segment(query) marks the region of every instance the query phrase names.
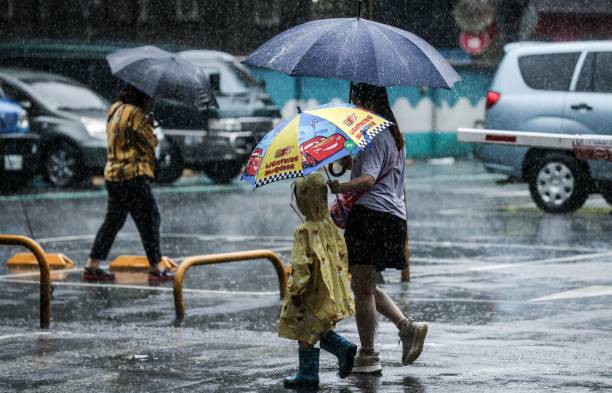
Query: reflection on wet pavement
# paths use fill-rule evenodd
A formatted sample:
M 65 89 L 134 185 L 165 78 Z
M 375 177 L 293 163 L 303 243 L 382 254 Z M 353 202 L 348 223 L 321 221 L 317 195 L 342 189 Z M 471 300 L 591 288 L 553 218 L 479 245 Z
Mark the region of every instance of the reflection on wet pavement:
M 339 381 L 333 356 L 321 354 L 321 392 L 523 392 L 579 392 L 612 390 L 610 327 L 612 323 L 609 288 L 612 284 L 612 249 L 608 247 L 612 224 L 607 214 L 592 213 L 607 208 L 602 198 L 591 198 L 585 211 L 569 216 L 553 216 L 534 211 L 524 184 L 500 186 L 476 164 L 460 162 L 447 168 L 420 163 L 408 168 L 409 210 L 413 281 L 401 284 L 398 271 L 386 271 L 384 289 L 396 300 L 403 311 L 431 324 L 424 354 L 413 366 L 402 367 L 396 327 L 380 317 L 376 342 L 384 368 L 382 376 L 353 376 Z M 93 285 L 80 282 L 80 268 L 65 272 L 54 284 L 51 330 L 38 331 L 38 287 L 35 275 L 9 276 L 4 263 L 0 268 L 0 391 L 210 392 L 285 391 L 278 382 L 297 367 L 297 345 L 276 336 L 276 324 L 280 303 L 275 272 L 267 260 L 194 267 L 185 278 L 186 318 L 180 328 L 175 326 L 171 285 L 151 287 L 142 276 L 128 274 L 115 284 Z M 281 183 L 252 192 L 240 186 L 208 192 L 165 191 L 158 195 L 162 217 L 162 251 L 176 260 L 192 255 L 260 248 L 276 249 L 287 261 L 292 232 L 299 221 L 289 208 L 289 183 Z M 65 253 L 82 267 L 105 208 L 105 198 L 80 198 L 55 200 L 51 197 L 27 202 L 37 236 L 48 251 Z M 16 201 L 0 201 L 0 232 L 26 233 Z M 112 249 L 111 259 L 121 254 L 144 254 L 133 223 L 128 222 Z M 337 331 L 358 343 L 354 319 L 340 322 Z M 19 248 L 0 247 L 0 260 L 4 260 Z

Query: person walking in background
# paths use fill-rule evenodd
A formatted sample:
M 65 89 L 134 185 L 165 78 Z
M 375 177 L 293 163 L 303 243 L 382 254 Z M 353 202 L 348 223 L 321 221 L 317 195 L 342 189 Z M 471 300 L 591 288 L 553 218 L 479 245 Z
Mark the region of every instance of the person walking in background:
M 307 220 L 295 230 L 291 258 L 292 271 L 288 283 L 287 294 L 282 307 L 279 325 L 279 336 L 299 341 L 299 371 L 295 376 L 283 379 L 284 385 L 289 388 L 314 387 L 319 385 L 319 349 L 313 345 L 320 340 L 320 348 L 338 357 L 340 378 L 346 378 L 351 371 L 358 346 L 334 332 L 335 323 L 354 314 L 354 303 L 349 289 L 347 252 L 345 242 L 330 218 L 327 202 L 327 188 L 324 178 L 318 174 L 312 174 L 297 181 L 293 192 L 296 199 L 298 208 Z
M 402 362 L 405 366 L 415 361 L 421 354 L 428 328 L 427 323 L 417 322 L 405 316 L 389 296 L 376 285 L 376 273 L 391 268 L 402 270 L 408 266 L 405 258 L 404 247 L 407 237 L 406 208 L 404 190 L 405 155 L 403 138 L 389 104 L 386 88 L 364 84 L 356 84 L 351 91 L 351 99 L 354 104 L 377 114 L 394 123 L 375 137 L 370 145 L 351 164 L 351 178 L 349 182 L 328 181 L 329 187 L 334 194 L 366 191 L 356 202 L 348 217 L 345 233 L 351 277 L 351 286 L 355 297 L 356 319 L 361 345 L 352 372 L 376 373 L 383 369 L 374 346 L 374 339 L 377 310 L 397 326 L 402 344 Z
M 107 160 L 104 172 L 105 184 L 108 194 L 108 203 L 105 219 L 96 236 L 81 279 L 88 281 L 103 281 L 114 280 L 114 274 L 100 268 L 100 261 L 106 259 L 116 235 L 126 221 L 128 214 L 132 216 L 138 230 L 150 265 L 148 278 L 150 282 L 173 280 L 171 271 L 160 268 L 162 257 L 160 247 L 160 216 L 156 202 L 151 190 L 150 182 L 155 176 L 155 149 L 158 143 L 153 131 L 153 119 L 145 114 L 145 110 L 151 102 L 151 98 L 129 84 L 108 111 L 107 134 L 108 141 Z

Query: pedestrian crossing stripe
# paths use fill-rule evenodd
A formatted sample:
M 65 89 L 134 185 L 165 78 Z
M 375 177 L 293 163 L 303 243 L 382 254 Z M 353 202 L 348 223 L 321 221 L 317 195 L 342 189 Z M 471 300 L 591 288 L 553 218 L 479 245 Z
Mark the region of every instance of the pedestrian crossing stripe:
M 303 173 L 302 169 L 297 171 L 290 171 L 278 174 L 275 174 L 265 178 L 256 181 L 256 187 L 259 187 L 277 181 L 299 177 L 303 177 Z

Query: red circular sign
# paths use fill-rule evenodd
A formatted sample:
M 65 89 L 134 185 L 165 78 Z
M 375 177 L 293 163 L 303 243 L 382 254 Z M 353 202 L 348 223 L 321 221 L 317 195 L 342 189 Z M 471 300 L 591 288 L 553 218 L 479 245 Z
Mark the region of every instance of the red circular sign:
M 487 49 L 491 42 L 491 38 L 490 34 L 486 31 L 474 32 L 468 32 L 464 31 L 460 33 L 459 41 L 460 45 L 463 50 L 467 53 L 471 55 L 480 55 Z

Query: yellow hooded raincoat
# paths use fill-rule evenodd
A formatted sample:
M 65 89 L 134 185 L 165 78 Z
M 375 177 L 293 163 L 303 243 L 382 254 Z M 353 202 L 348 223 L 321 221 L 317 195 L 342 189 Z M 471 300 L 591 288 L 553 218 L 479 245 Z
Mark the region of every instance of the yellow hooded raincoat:
M 296 340 L 302 340 L 312 344 L 318 341 L 323 334 L 333 329 L 337 322 L 354 314 L 354 301 L 349 287 L 347 250 L 344 239 L 329 217 L 327 201 L 327 188 L 324 178 L 317 173 L 297 181 L 295 192 L 298 206 L 306 218 L 306 222 L 301 225 L 295 230 L 291 258 L 292 272 L 289 278 L 287 294 L 281 311 L 279 327 L 279 336 Z

